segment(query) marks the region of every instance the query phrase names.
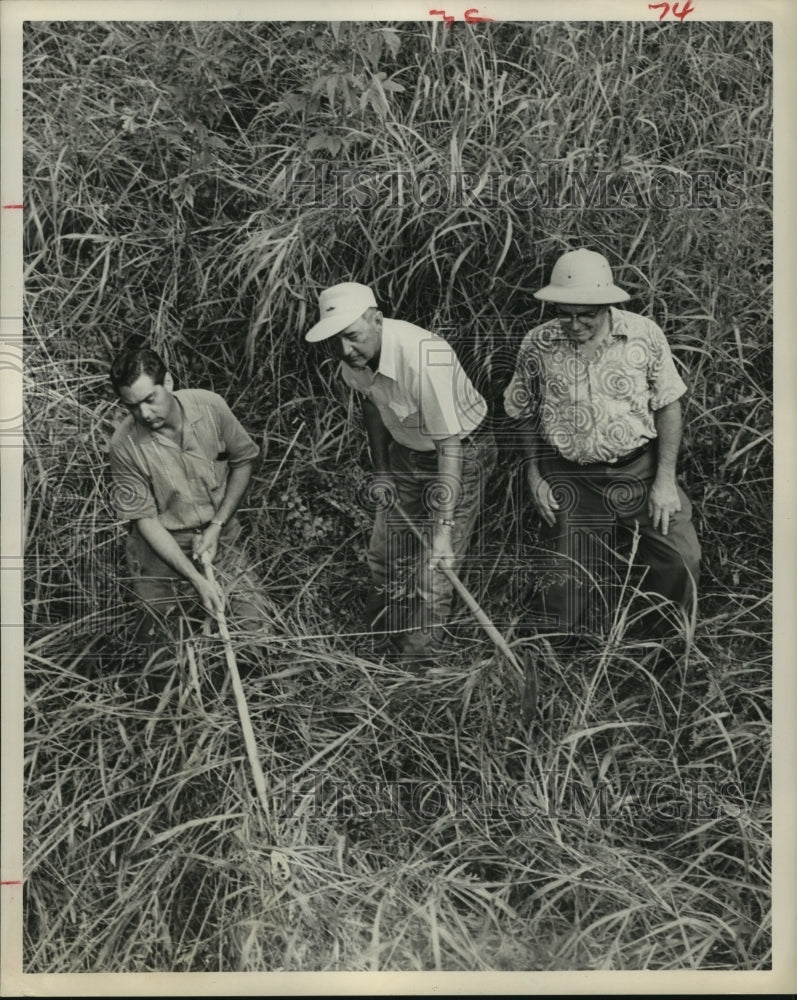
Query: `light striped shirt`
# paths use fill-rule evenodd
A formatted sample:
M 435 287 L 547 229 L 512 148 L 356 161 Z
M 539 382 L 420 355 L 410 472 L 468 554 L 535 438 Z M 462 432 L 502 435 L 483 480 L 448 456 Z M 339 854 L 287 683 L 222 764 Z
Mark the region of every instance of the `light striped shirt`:
M 182 445 L 137 423 L 131 415 L 127 416 L 114 434 L 110 443 L 109 454 L 113 480 L 110 500 L 119 518 L 126 521 L 157 516 L 164 527 L 171 531 L 190 529 L 206 524 L 212 519 L 225 494 L 229 469 L 257 458 L 260 450 L 221 397 L 209 390 L 185 389 L 173 393 L 183 410 L 183 436 Z

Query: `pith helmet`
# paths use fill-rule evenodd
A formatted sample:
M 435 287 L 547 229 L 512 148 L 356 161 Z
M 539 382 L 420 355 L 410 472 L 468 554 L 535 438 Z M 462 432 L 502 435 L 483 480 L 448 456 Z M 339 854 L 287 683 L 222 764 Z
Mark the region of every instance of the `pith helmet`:
M 557 260 L 551 273 L 550 284 L 534 293 L 535 298 L 544 301 L 566 304 L 593 305 L 613 304 L 627 301 L 630 297 L 628 293 L 614 284 L 612 272 L 607 259 L 599 253 L 582 248 L 564 254 Z

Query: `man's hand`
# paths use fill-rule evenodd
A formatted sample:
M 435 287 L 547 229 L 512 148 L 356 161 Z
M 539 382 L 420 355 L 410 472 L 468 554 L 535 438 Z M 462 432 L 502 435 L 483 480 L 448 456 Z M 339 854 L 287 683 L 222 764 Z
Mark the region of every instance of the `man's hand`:
M 552 488 L 542 476 L 538 470 L 529 465 L 527 471 L 527 479 L 531 492 L 535 508 L 543 520 L 548 526 L 553 527 L 556 521 L 555 512 L 559 510 L 559 503 L 555 500 Z
M 208 614 L 214 617 L 224 612 L 224 599 L 216 587 L 211 584 L 206 578 L 200 577 L 194 582 L 194 586 L 204 609 Z
M 207 557 L 210 562 L 214 562 L 218 548 L 218 542 L 222 529 L 220 525 L 214 524 L 210 524 L 202 533 L 195 536 L 192 547 L 193 559 L 201 561 L 203 555 L 207 552 Z
M 663 479 L 657 476 L 650 489 L 648 500 L 648 513 L 652 521 L 654 529 L 660 528 L 663 535 L 667 536 L 671 517 L 682 509 L 678 495 L 675 481 L 669 478 Z
M 429 566 L 430 570 L 441 569 L 446 568 L 453 569 L 454 559 L 454 553 L 451 538 L 450 531 L 447 529 L 436 532 L 434 536 L 431 550 L 429 554 Z

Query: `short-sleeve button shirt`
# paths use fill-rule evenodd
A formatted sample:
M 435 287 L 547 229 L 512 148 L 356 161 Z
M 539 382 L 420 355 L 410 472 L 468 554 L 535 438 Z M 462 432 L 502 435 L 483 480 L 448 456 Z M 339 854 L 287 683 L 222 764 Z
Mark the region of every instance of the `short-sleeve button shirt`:
M 341 361 L 340 371 L 346 383 L 371 400 L 378 409 L 384 425 L 397 442 L 415 451 L 433 451 L 435 441 L 456 435 L 466 436 L 479 426 L 487 412 L 486 402 L 473 385 L 446 340 L 406 321 L 384 318 L 378 369 L 356 369 Z
M 583 463 L 613 462 L 657 436 L 652 413 L 681 397 L 687 388 L 677 371 L 666 339 L 662 331 L 651 319 L 611 307 L 611 332 L 592 357 L 583 358 L 557 318 L 533 329 L 522 342 L 514 375 L 504 394 L 505 411 L 512 418 L 537 417 L 542 438 L 569 461 Z
M 132 416 L 127 416 L 111 438 L 109 454 L 113 480 L 111 498 L 116 514 L 124 521 L 157 516 L 165 528 L 172 531 L 192 529 L 211 521 L 224 496 L 229 470 L 256 458 L 260 449 L 234 415 L 225 401 L 215 393 L 199 389 L 183 389 L 173 393 L 183 411 L 183 445 L 136 423 Z

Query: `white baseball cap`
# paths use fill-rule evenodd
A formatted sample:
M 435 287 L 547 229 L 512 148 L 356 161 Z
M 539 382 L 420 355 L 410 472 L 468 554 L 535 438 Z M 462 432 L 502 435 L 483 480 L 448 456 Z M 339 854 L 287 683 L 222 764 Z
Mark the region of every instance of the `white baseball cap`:
M 345 282 L 330 287 L 321 292 L 319 299 L 320 320 L 304 335 L 307 342 L 317 342 L 322 341 L 339 333 L 363 315 L 366 310 L 377 305 L 373 292 L 368 286 L 354 282 Z
M 599 253 L 583 248 L 563 254 L 556 262 L 552 270 L 550 284 L 534 293 L 534 297 L 543 301 L 565 304 L 602 305 L 624 302 L 630 298 L 628 293 L 614 284 L 611 268 L 606 258 Z

